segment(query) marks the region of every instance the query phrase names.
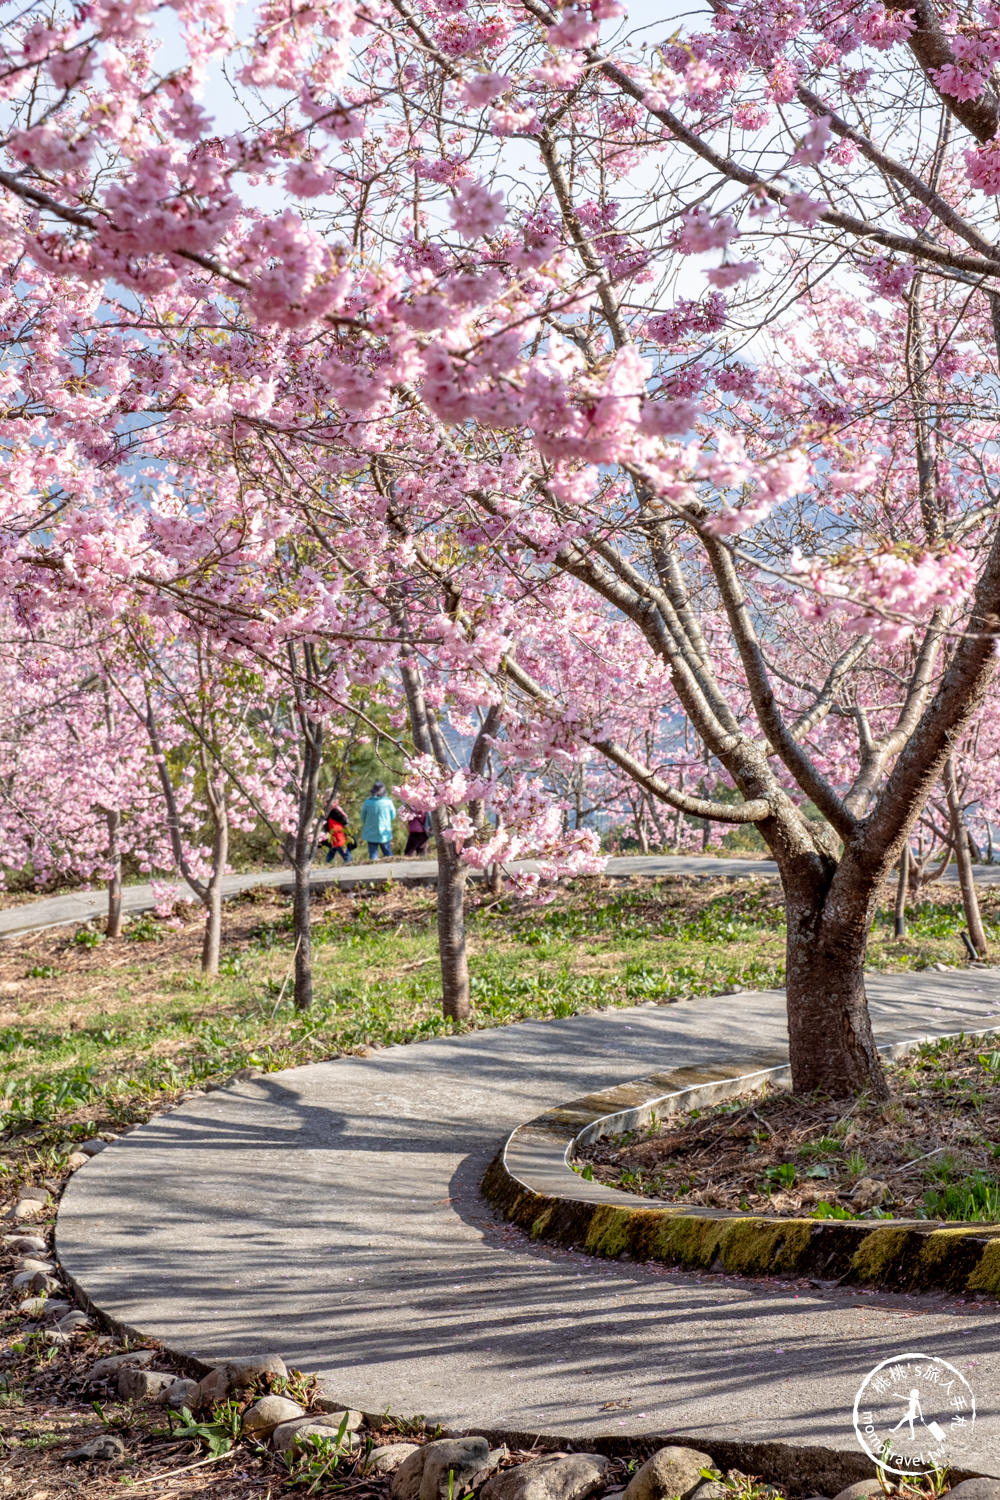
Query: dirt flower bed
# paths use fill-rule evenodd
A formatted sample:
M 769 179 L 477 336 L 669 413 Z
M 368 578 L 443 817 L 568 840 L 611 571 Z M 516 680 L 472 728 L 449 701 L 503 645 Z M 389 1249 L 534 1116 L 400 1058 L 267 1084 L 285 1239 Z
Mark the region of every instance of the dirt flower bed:
M 575 1171 L 645 1197 L 758 1213 L 825 1218 L 911 1218 L 944 1221 L 1000 1222 L 1000 1034 L 978 1039 L 949 1039 L 925 1045 L 887 1069 L 892 1097 L 885 1105 L 862 1098 L 847 1106 L 819 1098 L 800 1098 L 781 1090 L 751 1094 L 625 1135 L 602 1139 L 576 1157 Z

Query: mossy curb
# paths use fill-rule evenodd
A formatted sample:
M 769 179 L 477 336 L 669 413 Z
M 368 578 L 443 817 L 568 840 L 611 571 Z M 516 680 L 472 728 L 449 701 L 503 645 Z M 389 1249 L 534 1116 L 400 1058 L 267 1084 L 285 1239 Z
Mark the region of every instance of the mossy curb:
M 662 1116 L 733 1095 L 756 1083 L 787 1084 L 787 1068 L 781 1065 L 742 1074 L 735 1070 L 704 1070 L 692 1085 L 690 1069 L 671 1075 L 658 1074 L 556 1107 L 514 1131 L 488 1169 L 482 1185 L 486 1198 L 508 1219 L 538 1239 L 603 1258 L 625 1258 L 718 1273 L 775 1277 L 808 1277 L 897 1291 L 941 1291 L 1000 1297 L 1000 1225 L 950 1223 L 945 1225 L 916 1220 L 824 1220 L 743 1214 L 671 1202 L 660 1206 L 575 1174 L 569 1163 L 577 1145 L 638 1126 L 656 1113 Z M 880 1049 L 895 1056 L 936 1038 L 921 1038 Z

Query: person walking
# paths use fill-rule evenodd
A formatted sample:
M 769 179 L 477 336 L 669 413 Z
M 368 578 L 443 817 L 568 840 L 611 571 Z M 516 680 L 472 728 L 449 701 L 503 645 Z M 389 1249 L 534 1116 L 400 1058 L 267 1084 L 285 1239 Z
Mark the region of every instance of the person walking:
M 396 813 L 395 806 L 389 797 L 384 783 L 376 781 L 373 785 L 369 796 L 362 805 L 361 812 L 362 820 L 361 837 L 367 842 L 370 860 L 376 860 L 382 855 L 392 857 L 392 826 Z
M 327 863 L 335 863 L 335 858 L 338 853 L 346 864 L 352 864 L 352 854 L 346 827 L 348 819 L 346 814 L 340 806 L 334 801 L 327 810 L 326 819 L 328 842 Z
M 425 851 L 431 830 L 431 823 L 430 814 L 411 811 L 407 821 L 408 835 L 404 855 L 422 855 Z

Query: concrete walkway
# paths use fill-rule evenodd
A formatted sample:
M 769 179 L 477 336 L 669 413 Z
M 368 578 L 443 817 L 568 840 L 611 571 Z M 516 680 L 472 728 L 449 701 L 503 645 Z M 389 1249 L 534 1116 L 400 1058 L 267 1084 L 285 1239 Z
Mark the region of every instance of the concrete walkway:
M 74 925 L 105 917 L 108 897 L 102 888 L 49 897 L 0 911 L 0 939 L 57 926 Z M 776 865 L 770 860 L 721 860 L 710 857 L 640 856 L 609 859 L 606 873 L 620 878 L 635 875 L 652 877 L 670 874 L 760 876 L 777 877 Z M 351 865 L 317 865 L 310 876 L 314 887 L 336 885 L 349 889 L 365 884 L 391 880 L 415 884 L 433 884 L 437 877 L 437 860 L 381 859 L 375 862 L 359 861 Z M 224 892 L 229 897 L 256 887 L 290 887 L 293 877 L 290 868 L 224 877 Z M 149 883 L 126 886 L 123 891 L 123 908 L 129 916 L 153 910 L 158 902 Z M 528 871 L 538 868 L 535 861 L 514 862 L 510 869 Z M 179 898 L 190 894 L 184 883 L 175 883 Z M 1000 880 L 1000 865 L 995 871 Z
M 777 878 L 777 867 L 772 860 L 719 859 L 713 857 L 652 855 L 613 857 L 607 863 L 605 873 L 611 877 L 679 875 Z M 105 916 L 108 898 L 102 889 L 49 897 L 0 911 L 0 939 L 57 926 L 75 925 Z M 374 862 L 362 861 L 351 865 L 317 866 L 312 873 L 312 884 L 318 888 L 333 884 L 347 888 L 389 879 L 414 884 L 435 883 L 437 874 L 436 860 L 393 859 Z M 227 897 L 255 887 L 280 887 L 292 884 L 290 869 L 227 876 L 223 882 Z M 150 884 L 126 886 L 123 893 L 123 907 L 130 916 L 155 909 L 156 901 Z M 976 884 L 1000 884 L 1000 864 L 976 867 Z M 513 863 L 512 870 L 532 871 L 537 865 L 531 860 Z M 943 878 L 952 884 L 958 880 L 953 868 Z M 179 896 L 187 893 L 187 886 L 177 885 Z
M 937 1354 L 960 1367 L 978 1396 L 979 1416 L 963 1465 L 1000 1478 L 1000 1315 L 995 1307 L 778 1284 L 760 1285 L 587 1258 L 537 1245 L 493 1217 L 478 1192 L 483 1171 L 509 1130 L 544 1107 L 656 1069 L 733 1059 L 752 1065 L 783 1042 L 783 995 L 768 991 L 506 1027 L 278 1073 L 192 1100 L 106 1149 L 71 1180 L 56 1225 L 60 1262 L 97 1306 L 131 1328 L 206 1360 L 266 1349 L 332 1377 L 345 1404 L 439 1421 L 447 1428 L 504 1428 L 581 1440 L 599 1435 L 657 1433 L 710 1447 L 714 1438 L 774 1440 L 856 1453 L 851 1404 L 863 1376 L 882 1358 L 908 1350 Z M 872 977 L 870 988 L 879 1040 L 989 1026 L 1000 1008 L 1000 971 Z

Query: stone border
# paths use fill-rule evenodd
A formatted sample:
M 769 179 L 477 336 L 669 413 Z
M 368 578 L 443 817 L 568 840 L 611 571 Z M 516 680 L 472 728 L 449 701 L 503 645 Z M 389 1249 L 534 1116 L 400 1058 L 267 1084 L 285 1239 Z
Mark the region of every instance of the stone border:
M 717 1103 L 762 1085 L 790 1086 L 790 1068 L 765 1056 L 765 1066 L 748 1073 L 728 1068 L 683 1068 L 671 1073 L 655 1074 L 552 1108 L 514 1131 L 488 1169 L 481 1187 L 487 1199 L 507 1218 L 534 1237 L 600 1257 L 650 1261 L 686 1268 L 752 1276 L 811 1277 L 896 1291 L 938 1290 L 1000 1296 L 1000 1225 L 954 1224 L 939 1228 L 924 1220 L 826 1220 L 755 1215 L 672 1202 L 659 1206 L 573 1172 L 570 1163 L 577 1147 L 701 1104 Z M 889 1060 L 947 1036 L 924 1035 L 879 1048 Z M 971 1039 L 996 1033 L 996 1027 L 946 1035 Z

